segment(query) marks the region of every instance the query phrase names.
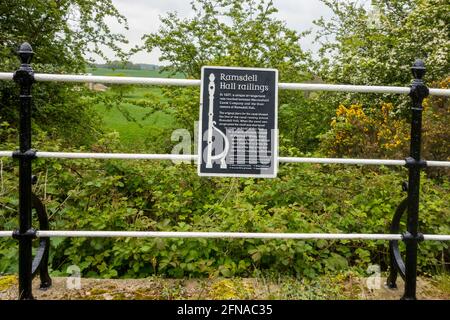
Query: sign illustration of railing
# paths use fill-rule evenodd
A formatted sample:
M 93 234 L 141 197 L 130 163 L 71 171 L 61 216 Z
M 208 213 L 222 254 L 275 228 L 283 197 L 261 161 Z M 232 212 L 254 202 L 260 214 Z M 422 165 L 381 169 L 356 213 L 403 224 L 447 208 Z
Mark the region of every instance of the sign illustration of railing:
M 346 234 L 302 233 L 249 233 L 227 232 L 169 232 L 147 231 L 54 231 L 49 229 L 45 208 L 41 202 L 32 192 L 32 160 L 36 158 L 89 159 L 171 160 L 196 160 L 198 155 L 147 154 L 97 153 L 42 152 L 31 149 L 31 88 L 34 82 L 56 81 L 81 83 L 85 82 L 127 84 L 190 86 L 200 86 L 200 80 L 94 76 L 45 74 L 34 74 L 30 64 L 34 53 L 29 43 L 23 43 L 18 52 L 21 62 L 20 68 L 14 73 L 0 72 L 0 80 L 13 80 L 20 85 L 20 125 L 19 129 L 20 149 L 16 151 L 0 151 L 0 157 L 13 157 L 19 161 L 19 229 L 12 231 L 0 231 L 0 237 L 13 237 L 19 241 L 19 299 L 33 299 L 32 290 L 32 279 L 39 271 L 42 288 L 51 287 L 51 281 L 47 269 L 49 245 L 49 237 L 138 237 L 161 238 L 223 238 L 286 239 L 309 240 L 325 239 L 346 240 L 386 240 L 390 242 L 391 267 L 387 285 L 395 289 L 398 272 L 405 281 L 404 299 L 411 300 L 416 299 L 417 249 L 419 241 L 450 241 L 450 235 L 425 235 L 418 232 L 420 171 L 426 167 L 450 167 L 450 161 L 427 161 L 420 159 L 421 143 L 422 103 L 424 98 L 430 95 L 450 97 L 450 89 L 428 89 L 422 79 L 425 73 L 425 66 L 421 60 L 417 60 L 411 68 L 414 78 L 411 87 L 372 86 L 290 83 L 279 83 L 277 88 L 288 90 L 357 92 L 362 93 L 376 93 L 409 94 L 412 100 L 412 111 L 410 156 L 404 160 L 278 157 L 278 163 L 302 163 L 405 166 L 409 169 L 409 177 L 407 187 L 408 197 L 400 203 L 394 215 L 391 227 L 390 234 Z M 32 208 L 37 211 L 41 231 L 32 229 Z M 400 234 L 400 218 L 407 211 L 407 231 Z M 40 237 L 40 243 L 34 261 L 32 255 L 32 240 Z M 406 260 L 403 262 L 398 245 L 399 240 L 406 243 Z

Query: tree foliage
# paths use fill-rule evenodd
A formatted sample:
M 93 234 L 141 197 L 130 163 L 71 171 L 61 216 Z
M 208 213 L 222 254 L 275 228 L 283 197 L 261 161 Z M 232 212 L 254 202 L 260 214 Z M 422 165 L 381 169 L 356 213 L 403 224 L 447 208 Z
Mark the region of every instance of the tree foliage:
M 311 71 L 311 57 L 309 53 L 302 50 L 298 41 L 308 32 L 299 33 L 287 27 L 285 22 L 275 17 L 277 10 L 271 0 L 197 0 L 191 2 L 193 17 L 181 19 L 176 12 L 172 12 L 161 18 L 161 26 L 157 32 L 144 36 L 146 50 L 151 51 L 157 48 L 161 51 L 160 60 L 170 65 L 169 71 L 183 73 L 189 78 L 199 78 L 201 67 L 207 65 L 271 68 L 279 69 L 280 82 L 301 82 L 313 79 Z M 311 150 L 317 142 L 317 135 L 325 130 L 318 119 L 323 120 L 323 108 L 317 108 L 319 117 L 308 111 L 310 106 L 302 92 L 284 91 L 279 92 L 280 120 L 281 134 L 294 145 L 303 149 Z M 194 121 L 198 119 L 199 98 L 197 90 L 187 89 L 173 89 L 164 91 L 168 109 L 173 109 L 180 124 L 192 130 Z
M 370 10 L 360 5 L 358 1 L 350 0 L 343 1 L 331 0 L 323 0 L 333 11 L 335 16 L 330 22 L 320 18 L 316 23 L 321 29 L 318 39 L 322 41 L 320 66 L 319 71 L 322 78 L 327 81 L 354 84 L 377 85 L 398 85 L 403 86 L 411 81 L 410 70 L 412 63 L 418 58 L 424 59 L 427 67 L 426 79 L 430 82 L 443 80 L 447 76 L 450 69 L 450 30 L 448 26 L 448 18 L 450 14 L 450 7 L 447 0 L 375 0 Z
M 120 57 L 124 57 L 125 53 L 119 48 L 119 43 L 125 43 L 126 39 L 122 35 L 111 33 L 106 19 L 113 18 L 126 26 L 126 19 L 114 7 L 111 0 L 51 0 L 47 1 L 31 0 L 1 0 L 0 5 L 0 70 L 5 71 L 15 71 L 20 63 L 15 55 L 18 46 L 25 41 L 30 43 L 36 53 L 33 62 L 34 72 L 53 73 L 85 73 L 86 57 L 96 55 L 103 57 L 102 49 L 109 47 Z M 61 137 L 65 137 L 69 142 L 80 143 L 93 136 L 96 130 L 97 118 L 90 105 L 79 97 L 86 93 L 84 87 L 65 84 L 48 84 L 40 83 L 34 85 L 33 93 L 34 97 L 33 115 L 36 123 L 51 134 Z M 13 126 L 17 123 L 17 91 L 13 83 L 1 81 L 0 86 L 0 118 L 2 122 L 6 122 Z
M 277 19 L 273 16 L 277 11 L 272 1 L 262 0 L 197 0 L 191 2 L 194 17 L 183 19 L 179 18 L 176 12 L 172 12 L 161 18 L 161 26 L 158 32 L 149 34 L 144 37 L 146 49 L 150 51 L 158 47 L 161 51 L 161 61 L 169 62 L 175 72 L 183 73 L 188 77 L 199 78 L 201 67 L 205 65 L 220 65 L 250 67 L 269 67 L 279 69 L 281 80 L 303 80 L 308 70 L 309 55 L 302 50 L 298 42 L 302 35 L 288 28 L 283 21 Z
M 405 86 L 409 84 L 412 77 L 410 69 L 414 61 L 419 58 L 425 61 L 427 71 L 424 79 L 430 87 L 448 88 L 450 76 L 450 32 L 449 25 L 450 7 L 446 0 L 373 0 L 371 10 L 354 0 L 339 1 L 335 0 L 323 0 L 334 12 L 335 16 L 330 22 L 320 18 L 316 23 L 320 28 L 318 40 L 322 41 L 320 62 L 317 66 L 317 73 L 327 82 L 366 85 L 382 85 Z M 334 104 L 336 114 L 330 131 L 324 136 L 325 153 L 343 156 L 383 157 L 406 155 L 409 141 L 401 137 L 409 131 L 410 115 L 410 99 L 407 95 L 369 94 L 327 94 L 327 100 Z M 440 98 L 431 98 L 425 101 L 427 108 L 424 115 L 424 156 L 430 159 L 444 159 L 448 157 L 450 133 L 443 124 L 449 122 L 448 99 Z M 356 116 L 339 111 L 349 105 L 348 111 L 360 111 Z M 390 106 L 388 111 L 385 106 Z
M 20 44 L 26 41 L 31 44 L 35 52 L 40 52 L 34 59 L 35 64 L 51 65 L 63 72 L 83 72 L 84 70 L 86 56 L 90 54 L 96 54 L 106 58 L 102 51 L 105 46 L 113 49 L 120 57 L 125 55 L 118 45 L 127 42 L 123 35 L 111 33 L 106 19 L 114 18 L 128 29 L 125 17 L 119 13 L 110 0 L 50 0 L 46 1 L 32 0 L 3 0 L 0 4 L 0 52 L 3 67 L 7 66 L 5 62 L 10 62 L 10 68 L 17 66 L 17 62 L 14 58 L 14 54 Z

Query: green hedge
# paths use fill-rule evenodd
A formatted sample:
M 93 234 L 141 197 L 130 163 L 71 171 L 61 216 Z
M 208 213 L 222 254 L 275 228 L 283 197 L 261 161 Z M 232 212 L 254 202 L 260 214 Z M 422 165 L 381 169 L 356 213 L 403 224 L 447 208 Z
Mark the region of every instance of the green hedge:
M 401 182 L 407 178 L 406 169 L 376 168 L 334 165 L 282 164 L 277 179 L 198 178 L 194 164 L 173 164 L 168 161 L 128 161 L 37 159 L 34 166 L 40 182 L 34 186 L 36 194 L 45 199 L 52 229 L 65 230 L 133 230 L 188 231 L 368 233 L 387 233 L 395 208 L 406 195 L 401 189 Z M 172 277 L 233 276 L 252 276 L 256 270 L 313 277 L 318 274 L 352 267 L 364 271 L 371 264 L 379 264 L 385 271 L 388 265 L 388 243 L 384 241 L 301 241 L 297 240 L 205 239 L 53 238 L 51 242 L 51 267 L 55 274 L 64 274 L 68 265 L 77 264 L 85 276 L 106 277 L 144 277 L 155 274 Z M 449 180 L 432 180 L 423 175 L 420 211 L 421 232 L 433 234 L 450 234 L 450 207 Z M 10 230 L 17 226 L 17 167 L 12 160 L 3 160 L 1 204 L 1 229 Z M 420 244 L 419 269 L 420 273 L 431 273 L 444 268 L 449 262 L 449 249 L 445 242 L 426 241 Z M 17 246 L 14 240 L 0 239 L 0 273 L 17 271 Z M 106 139 L 98 143 L 113 148 L 114 142 Z M 52 143 L 52 150 L 58 150 L 58 144 Z

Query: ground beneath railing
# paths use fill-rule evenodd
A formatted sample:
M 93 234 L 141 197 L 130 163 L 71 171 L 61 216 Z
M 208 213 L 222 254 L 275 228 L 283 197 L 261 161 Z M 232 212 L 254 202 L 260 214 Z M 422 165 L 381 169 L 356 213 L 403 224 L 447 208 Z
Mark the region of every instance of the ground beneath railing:
M 81 278 L 79 289 L 73 288 L 76 284 L 73 279 L 61 277 L 53 277 L 53 286 L 45 291 L 39 290 L 39 279 L 35 279 L 33 283 L 33 293 L 35 298 L 41 300 L 124 300 L 133 299 L 137 300 L 170 299 L 281 299 L 285 300 L 298 299 L 349 299 L 368 300 L 379 299 L 383 300 L 400 299 L 403 292 L 403 281 L 398 280 L 398 289 L 392 290 L 384 286 L 385 278 L 381 278 L 381 286 L 377 289 L 369 289 L 367 285 L 367 279 L 348 275 L 337 275 L 333 276 L 323 276 L 316 280 L 308 280 L 285 277 L 276 279 L 258 278 L 238 278 L 226 279 L 222 278 L 206 279 L 166 279 L 158 277 L 154 277 L 143 279 L 99 279 Z M 418 278 L 418 299 L 441 299 L 450 300 L 450 278 L 446 276 L 437 278 Z M 0 300 L 17 299 L 17 276 L 2 276 L 0 280 Z M 372 279 L 371 284 L 376 286 L 377 282 Z

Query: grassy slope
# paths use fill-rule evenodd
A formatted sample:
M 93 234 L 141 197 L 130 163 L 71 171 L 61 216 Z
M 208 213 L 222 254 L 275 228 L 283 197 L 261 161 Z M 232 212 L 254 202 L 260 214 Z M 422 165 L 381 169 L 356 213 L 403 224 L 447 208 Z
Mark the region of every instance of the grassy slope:
M 166 113 L 161 112 L 157 112 L 148 117 L 145 117 L 148 111 L 140 107 L 130 104 L 125 104 L 124 106 L 130 114 L 138 122 L 129 122 L 118 109 L 114 108 L 108 111 L 104 105 L 97 105 L 98 110 L 102 115 L 104 121 L 105 129 L 109 131 L 117 131 L 120 135 L 120 139 L 126 150 L 131 152 L 137 148 L 142 147 L 145 141 L 151 139 L 158 134 L 158 129 L 169 128 L 173 123 L 174 119 Z M 162 73 L 152 70 L 138 70 L 118 69 L 97 68 L 88 70 L 94 75 L 145 77 L 165 78 L 170 76 L 167 72 Z M 133 91 L 128 94 L 126 98 L 135 99 L 143 99 L 147 93 L 160 94 L 161 92 L 159 88 L 151 87 L 136 87 Z M 173 78 L 183 78 L 180 73 Z M 101 94 L 109 94 L 107 93 L 98 93 Z
M 142 77 L 165 78 L 184 78 L 182 74 L 177 74 L 174 76 L 169 76 L 168 72 L 161 72 L 154 70 L 142 70 L 120 69 L 98 68 L 88 68 L 88 72 L 94 75 L 111 76 L 117 75 L 135 77 Z
M 129 112 L 130 116 L 136 120 L 136 122 L 128 121 L 122 113 L 116 108 L 108 109 L 103 105 L 97 105 L 98 110 L 101 114 L 104 122 L 104 126 L 107 131 L 116 131 L 120 134 L 120 139 L 126 151 L 133 152 L 133 150 L 142 148 L 146 140 L 151 139 L 158 133 L 158 129 L 169 128 L 173 122 L 173 118 L 169 114 L 158 111 L 147 117 L 148 110 L 132 104 L 123 104 L 122 106 Z M 161 91 L 157 88 L 136 88 L 126 97 L 129 98 L 142 99 L 146 93 L 151 92 L 158 94 Z M 108 93 L 99 93 L 103 95 Z

